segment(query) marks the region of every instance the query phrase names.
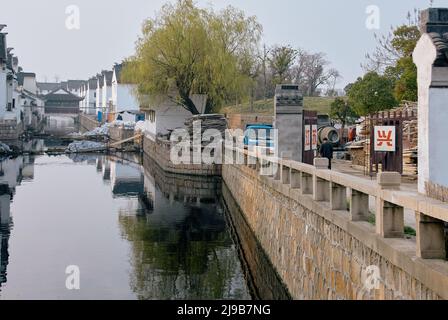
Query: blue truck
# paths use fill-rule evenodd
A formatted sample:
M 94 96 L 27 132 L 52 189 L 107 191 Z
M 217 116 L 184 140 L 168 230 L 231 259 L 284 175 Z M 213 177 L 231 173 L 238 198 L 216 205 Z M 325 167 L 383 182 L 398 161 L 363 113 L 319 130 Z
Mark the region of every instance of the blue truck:
M 244 141 L 243 139 L 245 148 L 252 147 L 263 148 L 267 148 L 271 152 L 273 152 L 275 146 L 273 138 L 274 138 L 273 131 L 273 126 L 264 124 L 250 124 L 245 127 Z

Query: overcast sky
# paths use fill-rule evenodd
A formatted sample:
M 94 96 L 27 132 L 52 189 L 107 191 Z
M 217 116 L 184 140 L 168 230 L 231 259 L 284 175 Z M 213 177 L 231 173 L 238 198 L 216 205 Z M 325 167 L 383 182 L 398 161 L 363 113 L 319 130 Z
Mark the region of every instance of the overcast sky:
M 167 0 L 22 0 L 18 1 L 2 1 L 0 13 L 0 24 L 7 24 L 8 46 L 15 48 L 15 53 L 25 71 L 35 72 L 39 80 L 54 81 L 56 76 L 62 79 L 85 79 L 104 69 L 110 69 L 113 64 L 132 54 L 134 50 L 134 44 L 140 32 L 141 23 L 145 18 L 153 16 Z M 231 5 L 243 10 L 249 15 L 256 15 L 264 30 L 264 42 L 269 45 L 276 44 L 287 44 L 313 51 L 324 52 L 334 68 L 338 69 L 343 77 L 339 87 L 356 79 L 362 72 L 360 65 L 364 60 L 364 55 L 375 47 L 374 32 L 386 34 L 391 25 L 396 25 L 406 20 L 407 12 L 417 8 L 425 8 L 429 6 L 429 0 L 216 0 L 210 1 L 198 0 L 198 4 L 202 6 L 213 5 L 216 9 Z M 74 4 L 80 9 L 80 30 L 68 30 L 66 26 L 66 7 Z M 371 5 L 376 5 L 380 10 L 380 30 L 369 30 L 366 26 L 367 15 L 366 8 Z M 434 7 L 448 7 L 448 0 L 434 0 Z

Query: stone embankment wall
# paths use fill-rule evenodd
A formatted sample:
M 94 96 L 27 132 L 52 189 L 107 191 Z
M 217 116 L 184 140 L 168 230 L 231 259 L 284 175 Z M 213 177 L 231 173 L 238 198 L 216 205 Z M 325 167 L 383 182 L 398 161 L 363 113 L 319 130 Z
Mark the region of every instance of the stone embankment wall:
M 204 201 L 207 203 L 215 202 L 217 194 L 220 194 L 221 190 L 221 178 L 217 176 L 181 175 L 164 171 L 154 160 L 147 155 L 144 155 L 143 160 L 143 164 L 144 170 L 148 172 L 149 176 L 154 177 L 155 183 L 163 194 L 167 195 L 170 199 L 175 198 L 180 201 L 191 202 L 199 202 Z
M 135 135 L 135 133 L 134 129 L 127 129 L 121 126 L 113 126 L 109 128 L 109 135 L 112 142 L 116 142 L 131 138 Z
M 376 234 L 374 226 L 365 221 L 351 221 L 347 216 L 347 212 L 333 211 L 323 202 L 316 201 L 308 194 L 303 194 L 276 180 L 271 177 L 259 176 L 257 171 L 247 166 L 225 165 L 223 169 L 223 179 L 251 228 L 294 299 L 435 299 L 448 298 L 446 262 L 439 260 L 425 260 L 415 256 L 415 242 L 404 239 L 386 239 Z M 379 272 L 378 281 L 373 290 L 368 284 L 369 270 L 373 265 Z
M 79 121 L 81 130 L 86 131 L 91 131 L 97 127 L 101 126 L 100 125 L 100 123 L 96 120 L 94 116 L 84 115 L 86 114 L 80 114 L 79 117 Z
M 174 164 L 171 160 L 171 142 L 169 141 L 157 138 L 154 140 L 149 137 L 145 136 L 143 139 L 143 147 L 144 153 L 156 162 L 164 171 L 179 174 L 193 175 L 212 176 L 221 176 L 221 165 L 217 165 L 213 164 L 212 165 L 202 164 Z
M 22 122 L 18 124 L 16 119 L 11 119 L 13 120 L 0 120 L 0 140 L 2 141 L 17 140 L 19 137 L 23 132 Z

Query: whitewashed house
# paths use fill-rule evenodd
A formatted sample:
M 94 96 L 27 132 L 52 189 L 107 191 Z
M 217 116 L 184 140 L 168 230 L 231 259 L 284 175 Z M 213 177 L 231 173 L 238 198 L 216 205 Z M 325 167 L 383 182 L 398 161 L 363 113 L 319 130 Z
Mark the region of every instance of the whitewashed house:
M 87 90 L 85 94 L 85 99 L 84 99 L 86 111 L 86 114 L 93 115 L 95 115 L 97 110 L 97 98 L 98 94 L 97 90 L 98 86 L 98 79 L 95 77 L 91 77 L 87 82 Z
M 7 105 L 7 76 L 8 72 L 7 67 L 8 58 L 6 38 L 6 34 L 1 32 L 5 25 L 0 25 L 0 118 L 4 118 L 3 117 L 6 111 Z
M 139 110 L 139 104 L 138 100 L 135 95 L 136 85 L 132 84 L 125 83 L 122 79 L 121 74 L 122 74 L 123 64 L 116 64 L 113 68 L 112 87 L 112 91 L 111 95 L 112 101 L 112 108 L 111 112 L 118 113 L 118 112 Z
M 95 91 L 96 91 L 95 104 L 96 110 L 95 114 L 99 115 L 98 114 L 101 110 L 102 112 L 102 88 L 104 81 L 103 76 L 102 74 L 98 74 L 96 78 L 97 79 L 97 83 Z
M 85 81 L 81 80 L 68 80 L 67 83 L 67 87 L 64 89 L 66 89 L 71 93 L 79 97 L 81 97 L 81 88 L 83 84 L 84 86 Z
M 171 131 L 178 128 L 184 128 L 185 121 L 192 117 L 192 113 L 180 105 L 168 98 L 160 98 L 156 103 L 151 103 L 149 107 L 142 108 L 146 115 L 146 117 L 143 130 L 148 137 L 154 141 L 157 136 L 166 135 Z M 192 95 L 191 98 L 199 110 L 200 114 L 204 112 L 207 99 L 205 95 Z
M 42 97 L 35 94 L 23 88 L 20 91 L 20 106 L 23 111 L 23 129 L 28 130 L 39 130 L 44 121 L 45 111 L 45 101 Z
M 103 75 L 102 94 L 101 99 L 102 97 L 102 106 L 103 114 L 107 114 L 110 112 L 112 101 L 112 82 L 113 72 L 111 71 L 103 71 L 102 74 Z

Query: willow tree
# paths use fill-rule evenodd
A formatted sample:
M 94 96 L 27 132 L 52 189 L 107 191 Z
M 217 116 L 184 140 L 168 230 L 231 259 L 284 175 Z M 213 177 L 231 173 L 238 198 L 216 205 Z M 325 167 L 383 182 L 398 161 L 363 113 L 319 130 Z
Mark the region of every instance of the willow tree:
M 192 94 L 207 94 L 206 113 L 213 110 L 236 96 L 247 94 L 247 87 L 250 83 L 250 77 L 247 73 L 247 62 L 254 59 L 247 59 L 247 55 L 255 54 L 261 34 L 261 27 L 254 17 L 246 17 L 243 12 L 232 7 L 216 12 L 212 9 L 205 9 L 199 8 L 190 0 L 179 0 L 174 4 L 166 4 L 155 18 L 150 18 L 143 23 L 142 35 L 137 42 L 135 55 L 126 60 L 123 77 L 129 82 L 138 84 L 137 93 L 140 99 L 144 97 L 167 97 L 175 101 L 188 110 L 193 114 L 199 114 L 199 109 L 191 98 Z

